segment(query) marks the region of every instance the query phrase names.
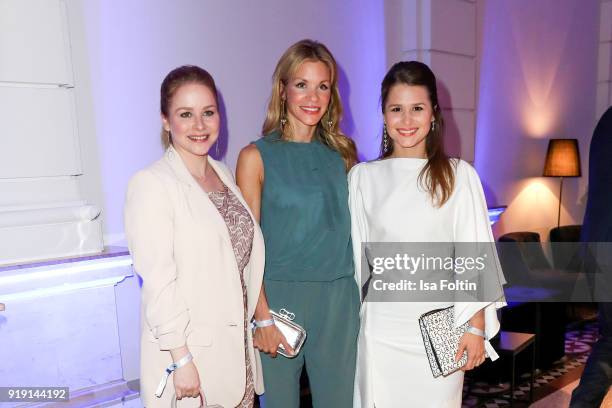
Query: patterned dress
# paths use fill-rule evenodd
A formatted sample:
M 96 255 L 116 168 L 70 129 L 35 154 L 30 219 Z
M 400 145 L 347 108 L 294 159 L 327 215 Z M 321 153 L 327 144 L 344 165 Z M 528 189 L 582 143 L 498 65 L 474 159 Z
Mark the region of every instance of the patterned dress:
M 253 222 L 248 212 L 235 195 L 224 185 L 223 191 L 208 192 L 208 196 L 216 207 L 223 218 L 228 228 L 234 253 L 236 258 L 243 292 L 245 343 L 246 383 L 246 387 L 244 396 L 238 407 L 241 408 L 251 408 L 254 404 L 254 383 L 251 362 L 248 355 L 247 332 L 249 325 L 247 314 L 247 291 L 243 273 L 245 267 L 249 261 L 252 247 L 254 232 L 254 227 Z

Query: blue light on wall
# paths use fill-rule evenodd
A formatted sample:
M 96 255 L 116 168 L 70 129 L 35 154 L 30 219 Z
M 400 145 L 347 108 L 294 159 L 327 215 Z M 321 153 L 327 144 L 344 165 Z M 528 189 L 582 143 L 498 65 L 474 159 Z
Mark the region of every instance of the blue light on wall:
M 494 225 L 499 219 L 502 214 L 507 208 L 507 206 L 500 206 L 498 207 L 494 207 L 488 208 L 488 212 L 490 223 L 490 225 Z

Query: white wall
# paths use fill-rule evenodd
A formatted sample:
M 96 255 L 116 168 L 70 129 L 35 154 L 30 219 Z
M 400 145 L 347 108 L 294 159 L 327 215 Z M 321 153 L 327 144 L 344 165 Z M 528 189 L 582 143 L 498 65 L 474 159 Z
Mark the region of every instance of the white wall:
M 404 54 L 401 47 L 412 17 L 407 15 L 402 24 L 390 24 L 390 17 L 404 0 L 316 0 L 304 3 L 269 0 L 265 2 L 180 0 L 172 1 L 66 0 L 69 10 L 84 176 L 82 190 L 88 201 L 102 205 L 106 244 L 121 241 L 123 196 L 129 175 L 160 157 L 158 105 L 160 81 L 171 68 L 188 63 L 201 65 L 215 75 L 225 106 L 229 138 L 223 149 L 225 161 L 233 168 L 240 148 L 258 137 L 270 88 L 270 76 L 280 55 L 292 43 L 307 36 L 325 42 L 334 53 L 342 69 L 341 87 L 346 109 L 343 129 L 356 140 L 363 160 L 377 156 L 380 134 L 379 84 L 387 68 Z M 477 37 L 479 42 L 476 141 L 476 165 L 484 181 L 490 205 L 510 205 L 497 231 L 538 229 L 544 232 L 556 222 L 558 180 L 540 178 L 547 137 L 575 137 L 581 140 L 584 177 L 566 182 L 562 223 L 580 223 L 584 209 L 588 146 L 595 120 L 595 86 L 599 24 L 599 1 L 562 0 L 478 0 Z
M 496 226 L 497 233 L 526 230 L 540 232 L 543 239 L 547 239 L 549 228 L 556 226 L 559 185 L 559 178 L 541 178 L 549 138 L 578 138 L 582 164 L 582 178 L 565 180 L 561 213 L 561 225 L 581 224 L 585 206 L 588 169 L 588 148 L 596 120 L 596 92 L 597 58 L 599 35 L 599 2 L 578 0 L 479 0 L 479 14 L 483 18 L 481 30 L 481 56 L 476 146 L 476 167 L 484 183 L 489 205 L 508 205 L 508 209 Z
M 197 64 L 210 71 L 215 79 L 225 104 L 229 140 L 225 148 L 225 161 L 233 169 L 240 149 L 259 136 L 270 89 L 272 72 L 279 57 L 289 45 L 302 38 L 312 38 L 323 42 L 331 49 L 342 69 L 341 88 L 346 110 L 343 129 L 359 141 L 364 157 L 371 158 L 376 155 L 381 120 L 379 114 L 379 86 L 386 69 L 384 38 L 384 8 L 381 0 L 341 1 L 319 0 L 298 3 L 279 0 L 262 2 L 181 0 L 172 1 L 67 0 L 71 22 L 76 80 L 84 91 L 76 96 L 79 107 L 79 127 L 84 132 L 83 154 L 88 180 L 83 189 L 91 201 L 102 200 L 106 244 L 122 240 L 122 216 L 123 196 L 129 177 L 138 170 L 160 157 L 162 150 L 159 140 L 159 88 L 165 73 L 180 64 Z

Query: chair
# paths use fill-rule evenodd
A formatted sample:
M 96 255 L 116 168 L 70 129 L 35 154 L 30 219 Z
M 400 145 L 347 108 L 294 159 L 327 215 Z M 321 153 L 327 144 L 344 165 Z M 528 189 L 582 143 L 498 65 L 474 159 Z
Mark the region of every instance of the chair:
M 523 231 L 521 232 L 514 232 L 505 234 L 500 237 L 498 241 L 501 242 L 514 242 L 518 244 L 522 257 L 530 269 L 534 270 L 545 270 L 551 267 L 542 249 L 541 245 L 533 245 L 536 243 L 541 243 L 540 237 L 539 233 L 527 231 Z
M 581 229 L 582 225 L 568 225 L 552 228 L 550 231 L 550 242 L 580 242 Z
M 558 279 L 558 271 L 553 270 L 544 254 L 540 241 L 540 236 L 537 232 L 524 231 L 504 234 L 497 241 L 507 244 L 499 245 L 500 260 L 502 268 L 508 278 L 510 285 L 526 285 L 528 289 L 520 302 L 509 302 L 509 307 L 501 309 L 501 330 L 536 334 L 536 366 L 540 368 L 547 368 L 565 355 L 565 327 L 566 321 L 565 304 L 552 302 L 553 298 L 542 297 L 537 290 L 541 287 L 545 293 L 547 288 L 554 287 L 553 283 Z M 528 298 L 533 293 L 533 300 Z
M 527 286 L 535 296 L 539 289 L 540 300 L 547 301 L 567 302 L 574 291 L 577 283 L 582 277 L 576 274 L 567 274 L 565 268 L 552 267 L 544 253 L 539 234 L 535 232 L 523 231 L 504 234 L 499 239 L 498 251 L 505 275 L 509 285 L 517 284 Z
M 549 237 L 555 268 L 576 274 L 583 271 L 584 253 L 581 241 L 581 235 L 582 225 L 568 225 L 552 228 L 549 233 Z M 573 302 L 568 304 L 567 310 L 569 321 L 583 321 L 592 311 L 592 305 L 588 302 Z
M 554 268 L 575 272 L 580 272 L 582 264 L 580 249 L 580 245 L 581 225 L 570 225 L 552 228 L 549 233 L 549 239 L 551 244 Z

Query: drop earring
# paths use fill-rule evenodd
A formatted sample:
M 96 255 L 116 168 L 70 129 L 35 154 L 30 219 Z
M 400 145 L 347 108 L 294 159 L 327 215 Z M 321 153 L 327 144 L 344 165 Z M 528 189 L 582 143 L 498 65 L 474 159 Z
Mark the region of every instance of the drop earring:
M 388 152 L 389 148 L 389 139 L 387 131 L 386 124 L 384 124 L 383 131 L 383 152 L 384 154 Z
M 332 118 L 332 105 L 331 102 L 327 109 L 326 115 L 328 119 L 327 122 L 329 132 L 330 131 L 331 131 L 334 124 L 334 122 Z
M 283 129 L 287 122 L 287 120 L 285 114 L 285 101 L 283 100 L 281 100 L 281 107 L 280 124 L 281 130 Z

